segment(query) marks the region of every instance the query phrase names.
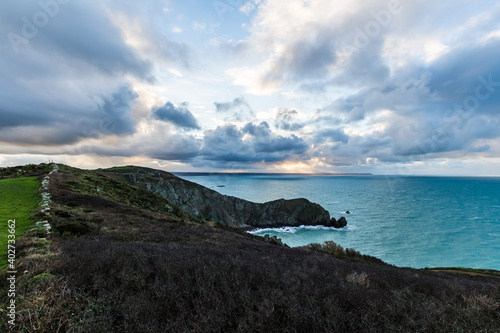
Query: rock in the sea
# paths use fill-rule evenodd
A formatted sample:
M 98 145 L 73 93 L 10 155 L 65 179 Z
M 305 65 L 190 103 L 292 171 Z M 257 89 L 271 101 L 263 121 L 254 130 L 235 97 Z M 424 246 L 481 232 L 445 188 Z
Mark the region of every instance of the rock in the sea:
M 347 226 L 347 221 L 345 217 L 340 217 L 338 221 L 337 221 L 340 226 L 340 228 Z
M 333 217 L 323 225 L 326 227 L 334 227 L 334 226 L 337 222 L 337 220 Z
M 336 220 L 333 216 L 328 222 L 323 225 L 327 227 L 341 228 L 346 226 L 347 224 L 345 217 L 340 217 L 339 220 Z
M 351 214 L 349 210 L 345 212 L 347 213 L 345 214 Z

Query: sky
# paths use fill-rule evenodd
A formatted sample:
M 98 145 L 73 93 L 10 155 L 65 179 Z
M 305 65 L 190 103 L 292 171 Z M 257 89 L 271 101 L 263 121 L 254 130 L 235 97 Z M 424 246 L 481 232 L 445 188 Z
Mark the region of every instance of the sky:
M 113 0 L 93 1 L 72 0 L 0 1 L 0 167 L 53 161 L 83 168 L 93 168 L 133 164 L 173 171 L 304 172 L 361 172 L 402 175 L 500 175 L 500 4 L 496 1 L 447 0 L 443 1 L 353 0 L 210 0 L 156 1 Z

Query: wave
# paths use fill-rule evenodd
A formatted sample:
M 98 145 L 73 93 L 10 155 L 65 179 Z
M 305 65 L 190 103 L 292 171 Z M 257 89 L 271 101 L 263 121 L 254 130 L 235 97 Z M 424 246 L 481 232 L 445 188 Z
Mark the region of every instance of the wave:
M 251 234 L 263 234 L 272 232 L 279 233 L 288 233 L 293 234 L 300 230 L 314 230 L 339 231 L 352 230 L 356 228 L 351 225 L 342 228 L 338 228 L 321 226 L 310 226 L 302 225 L 298 227 L 290 227 L 268 228 L 264 228 L 252 230 L 247 232 Z

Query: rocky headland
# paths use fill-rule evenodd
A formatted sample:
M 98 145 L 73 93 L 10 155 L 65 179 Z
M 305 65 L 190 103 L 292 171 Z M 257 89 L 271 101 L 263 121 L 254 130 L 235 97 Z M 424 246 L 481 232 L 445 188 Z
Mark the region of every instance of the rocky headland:
M 256 203 L 231 196 L 223 195 L 213 190 L 178 177 L 170 173 L 152 169 L 139 167 L 119 167 L 101 171 L 107 175 L 121 179 L 161 196 L 179 207 L 188 214 L 203 219 L 211 220 L 228 226 L 246 229 L 290 226 L 313 225 L 322 225 L 339 228 L 346 226 L 347 222 L 343 217 L 338 220 L 331 218 L 329 212 L 319 205 L 304 198 L 293 199 L 289 200 L 281 199 L 263 203 Z

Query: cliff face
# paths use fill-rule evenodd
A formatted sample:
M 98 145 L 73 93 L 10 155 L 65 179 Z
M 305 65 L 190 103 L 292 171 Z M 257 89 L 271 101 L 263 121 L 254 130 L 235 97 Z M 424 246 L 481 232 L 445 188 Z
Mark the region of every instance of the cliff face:
M 181 208 L 187 213 L 197 217 L 215 221 L 228 226 L 242 228 L 253 228 L 310 225 L 326 224 L 330 218 L 329 213 L 319 205 L 311 202 L 306 199 L 277 200 L 260 204 L 221 194 L 205 187 L 177 177 L 169 173 L 151 169 L 134 167 L 128 168 L 117 168 L 105 170 L 106 174 L 123 179 L 137 186 L 145 188 L 151 192 L 159 195 Z

